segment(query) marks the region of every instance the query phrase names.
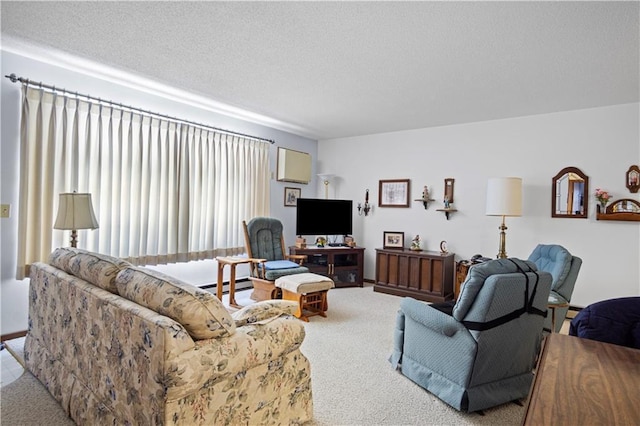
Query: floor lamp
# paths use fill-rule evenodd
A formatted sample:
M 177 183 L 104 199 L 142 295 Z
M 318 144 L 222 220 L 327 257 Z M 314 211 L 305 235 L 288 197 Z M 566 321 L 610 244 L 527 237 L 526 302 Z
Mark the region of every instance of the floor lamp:
M 334 174 L 318 174 L 318 177 L 322 180 L 325 187 L 325 199 L 328 199 L 328 189 L 330 181 L 334 176 Z
M 59 203 L 57 217 L 54 225 L 54 229 L 65 230 L 71 230 L 71 247 L 77 248 L 77 230 L 86 229 L 95 229 L 99 226 L 96 218 L 94 212 L 91 199 L 91 194 L 87 193 L 63 193 L 59 194 Z
M 518 217 L 522 215 L 522 179 L 517 177 L 503 177 L 501 178 L 492 178 L 488 179 L 486 205 L 486 215 L 491 216 L 502 216 L 502 223 L 500 227 L 500 237 L 499 250 L 497 258 L 507 258 L 506 247 L 506 232 L 505 217 L 508 216 Z

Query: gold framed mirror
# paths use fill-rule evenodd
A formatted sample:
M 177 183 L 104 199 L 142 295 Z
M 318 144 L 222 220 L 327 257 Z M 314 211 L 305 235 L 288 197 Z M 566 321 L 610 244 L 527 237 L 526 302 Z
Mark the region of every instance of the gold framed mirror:
M 552 204 L 551 216 L 555 218 L 587 218 L 588 212 L 589 186 L 588 188 L 589 178 L 581 170 L 576 167 L 566 167 L 552 178 Z

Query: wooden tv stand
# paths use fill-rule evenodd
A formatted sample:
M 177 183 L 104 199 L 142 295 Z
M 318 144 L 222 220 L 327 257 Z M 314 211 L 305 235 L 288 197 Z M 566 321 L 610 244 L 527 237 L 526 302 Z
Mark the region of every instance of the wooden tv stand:
M 295 246 L 289 246 L 289 254 L 307 255 L 307 261 L 302 265 L 308 268 L 310 272 L 326 276 L 330 278 L 334 281 L 336 287 L 363 287 L 364 251 L 365 247 L 327 247 L 307 246 L 307 248 L 299 248 Z

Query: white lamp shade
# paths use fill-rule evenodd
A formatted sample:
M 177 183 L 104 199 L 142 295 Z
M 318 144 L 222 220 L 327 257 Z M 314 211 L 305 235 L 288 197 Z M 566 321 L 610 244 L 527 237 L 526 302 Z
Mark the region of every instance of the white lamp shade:
M 335 175 L 333 174 L 323 173 L 325 174 L 319 174 L 317 175 L 323 182 L 330 182 Z
M 54 229 L 66 230 L 95 229 L 99 227 L 92 205 L 91 194 L 87 193 L 61 193 L 59 199 L 58 214 L 54 225 Z
M 516 177 L 502 177 L 500 178 L 489 178 L 487 187 L 486 210 L 486 215 L 493 216 L 522 216 L 522 178 Z

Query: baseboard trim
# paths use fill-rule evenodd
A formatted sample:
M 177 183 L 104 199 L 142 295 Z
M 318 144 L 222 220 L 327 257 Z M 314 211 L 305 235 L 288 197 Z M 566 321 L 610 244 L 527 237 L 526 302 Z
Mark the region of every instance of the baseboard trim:
M 242 279 L 236 279 L 236 291 L 241 291 L 248 288 L 253 288 L 251 282 L 247 277 Z M 199 288 L 211 291 L 210 289 L 215 289 L 217 286 L 216 282 L 211 284 L 207 284 L 199 287 Z M 229 285 L 228 281 L 223 282 L 223 294 L 228 294 L 229 290 Z M 247 283 L 251 284 L 250 286 L 247 286 Z

